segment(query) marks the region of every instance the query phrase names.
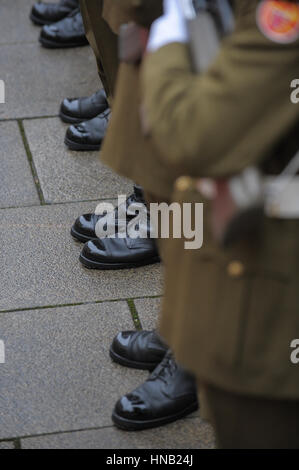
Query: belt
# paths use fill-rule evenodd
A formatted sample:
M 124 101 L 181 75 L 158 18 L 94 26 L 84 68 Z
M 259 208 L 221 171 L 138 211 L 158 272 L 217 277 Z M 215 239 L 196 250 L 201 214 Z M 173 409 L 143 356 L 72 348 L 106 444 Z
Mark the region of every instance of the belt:
M 295 176 L 290 179 L 289 177 L 281 178 L 277 182 L 277 178 L 273 177 L 266 177 L 264 181 L 266 198 L 265 208 L 265 212 L 268 217 L 286 219 L 299 219 L 299 176 Z

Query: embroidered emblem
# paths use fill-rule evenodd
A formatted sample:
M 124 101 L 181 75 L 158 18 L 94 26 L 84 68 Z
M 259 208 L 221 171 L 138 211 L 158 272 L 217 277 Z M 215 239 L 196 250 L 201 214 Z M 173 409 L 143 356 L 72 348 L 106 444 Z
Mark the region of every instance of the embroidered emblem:
M 275 42 L 285 44 L 291 43 L 295 41 L 299 38 L 299 7 L 298 3 L 288 2 L 290 1 L 266 0 L 262 1 L 257 10 L 257 23 L 262 33 L 269 39 Z

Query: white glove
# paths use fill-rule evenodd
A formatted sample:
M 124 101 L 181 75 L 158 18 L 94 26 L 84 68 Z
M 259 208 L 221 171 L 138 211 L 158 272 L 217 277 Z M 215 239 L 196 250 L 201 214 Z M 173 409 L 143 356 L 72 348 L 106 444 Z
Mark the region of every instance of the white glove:
M 180 0 L 164 0 L 164 15 L 157 19 L 152 25 L 150 32 L 147 48 L 148 52 L 153 52 L 166 45 L 174 42 L 187 43 L 189 39 L 189 35 L 186 20 L 180 4 Z

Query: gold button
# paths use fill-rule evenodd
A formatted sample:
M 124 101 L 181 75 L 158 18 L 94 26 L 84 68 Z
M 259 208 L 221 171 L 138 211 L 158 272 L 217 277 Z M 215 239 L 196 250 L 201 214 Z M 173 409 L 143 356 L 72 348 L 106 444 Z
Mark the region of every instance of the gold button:
M 245 269 L 243 264 L 239 261 L 234 261 L 229 264 L 227 269 L 229 276 L 230 276 L 234 278 L 240 278 L 243 274 Z
M 181 191 L 181 192 L 186 191 L 192 188 L 193 186 L 193 180 L 191 177 L 183 176 L 176 180 L 175 186 L 176 190 Z
M 268 209 L 269 215 L 271 217 L 278 217 L 280 213 L 280 208 L 279 204 L 274 204 L 274 203 L 270 205 Z

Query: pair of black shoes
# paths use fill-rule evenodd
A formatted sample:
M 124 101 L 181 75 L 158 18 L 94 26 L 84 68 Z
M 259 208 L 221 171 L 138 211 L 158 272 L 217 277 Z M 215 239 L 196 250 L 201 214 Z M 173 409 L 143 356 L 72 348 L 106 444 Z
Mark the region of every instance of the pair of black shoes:
M 149 220 L 147 220 L 148 225 L 145 229 L 149 237 L 133 239 L 127 236 L 127 227 L 135 218 L 139 211 L 147 211 L 144 200 L 142 188 L 135 186 L 133 194 L 124 202 L 126 207 L 116 208 L 113 214 L 99 215 L 94 213 L 83 215 L 76 220 L 71 230 L 72 237 L 85 244 L 80 256 L 81 263 L 87 268 L 105 270 L 135 268 L 159 262 L 160 260 L 155 241 L 150 238 L 150 227 Z M 100 147 L 106 131 L 110 112 L 104 90 L 100 90 L 91 97 L 78 99 L 65 99 L 61 105 L 60 116 L 64 122 L 75 123 L 81 123 L 71 125 L 67 131 L 65 139 L 66 144 L 73 150 L 95 150 Z M 102 230 L 97 230 L 99 225 L 107 230 L 104 234 Z M 125 214 L 124 221 L 118 214 Z M 91 120 L 84 122 L 80 122 L 87 118 Z M 111 235 L 115 234 L 115 237 L 107 238 Z M 122 233 L 122 238 L 118 235 Z
M 132 220 L 136 217 L 135 209 L 137 211 L 146 209 L 143 194 L 142 188 L 135 186 L 133 194 L 123 203 L 126 207 L 116 207 L 112 218 L 110 213 L 106 215 L 86 214 L 78 217 L 71 230 L 71 235 L 77 240 L 85 244 L 80 256 L 81 263 L 86 267 L 92 269 L 106 270 L 135 268 L 153 264 L 159 262 L 160 260 L 155 240 L 150 238 L 130 238 L 127 234 L 127 227 Z M 118 217 L 119 213 L 126 214 L 125 221 Z M 115 237 L 107 238 L 106 233 L 115 234 Z M 118 236 L 121 232 L 125 237 Z M 100 231 L 105 228 L 105 233 Z
M 127 198 L 124 208 L 117 207 L 114 211 L 113 217 L 109 215 L 85 214 L 77 218 L 71 230 L 71 234 L 76 240 L 85 243 L 79 259 L 84 266 L 91 269 L 107 270 L 135 268 L 156 263 L 160 261 L 155 241 L 149 237 L 133 239 L 127 236 L 127 229 L 128 224 L 136 217 L 136 213 L 141 209 L 146 210 L 142 188 L 135 186 L 133 194 Z M 66 134 L 65 142 L 70 148 L 78 150 L 89 150 L 98 146 L 99 148 L 104 137 L 108 123 L 109 107 L 104 112 L 88 121 L 70 126 Z M 72 99 L 65 99 L 61 106 L 60 115 L 64 122 L 80 122 L 83 117 L 92 117 L 108 105 L 104 91 L 102 90 L 90 98 Z M 105 233 L 97 231 L 97 225 L 101 221 L 101 227 L 105 228 Z M 118 217 L 119 213 L 126 214 L 125 221 Z M 115 234 L 115 237 L 108 238 L 106 233 Z M 121 231 L 126 236 L 122 237 L 118 236 Z
M 65 48 L 89 45 L 86 37 L 82 18 L 79 7 L 79 0 L 61 0 L 57 3 L 51 3 L 41 2 L 34 4 L 31 11 L 30 18 L 36 25 L 43 26 L 42 29 L 39 40 L 42 45 L 47 48 Z
M 90 97 L 66 99 L 62 102 L 60 109 L 60 116 L 63 122 L 70 123 L 71 125 L 66 132 L 65 143 L 71 150 L 82 151 L 92 151 L 99 150 L 106 133 L 109 121 L 110 111 L 105 91 L 102 89 L 90 96 Z
M 113 361 L 131 368 L 153 371 L 145 383 L 130 393 L 123 396 L 117 402 L 112 415 L 112 420 L 117 427 L 129 431 L 138 431 L 168 424 L 184 417 L 198 409 L 198 404 L 196 384 L 194 377 L 177 364 L 171 352 L 163 341 L 155 331 L 150 332 L 146 331 L 137 332 L 129 331 L 120 333 L 113 341 L 110 350 L 110 355 Z

